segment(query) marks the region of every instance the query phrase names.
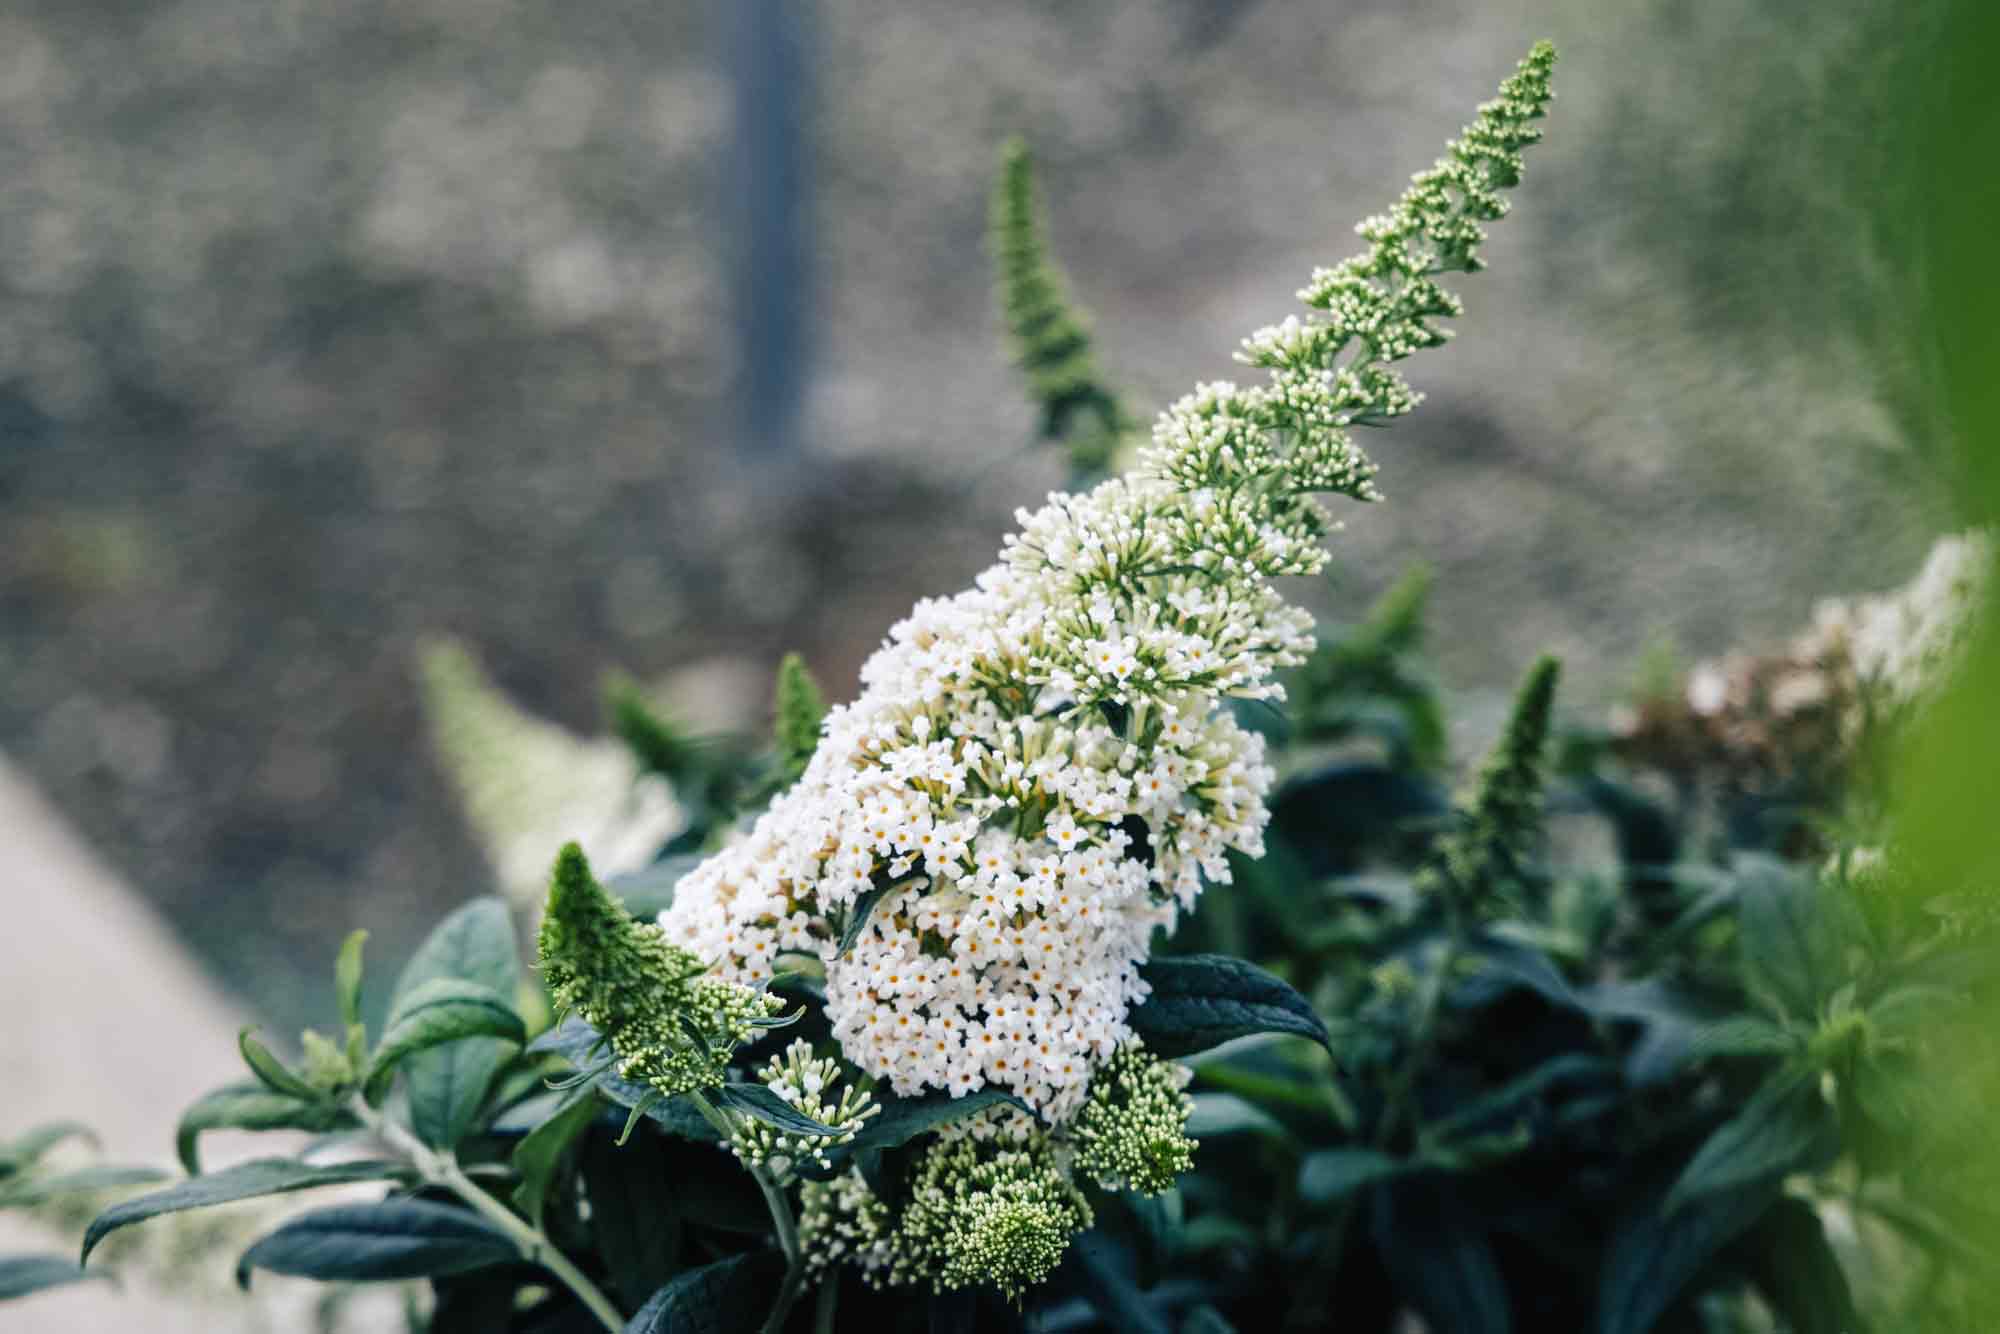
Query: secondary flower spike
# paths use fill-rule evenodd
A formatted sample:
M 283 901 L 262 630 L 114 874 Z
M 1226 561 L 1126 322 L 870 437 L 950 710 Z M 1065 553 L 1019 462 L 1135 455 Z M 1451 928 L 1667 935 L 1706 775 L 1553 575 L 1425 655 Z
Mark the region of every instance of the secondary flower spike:
M 1271 580 L 1321 570 L 1331 521 L 1315 493 L 1374 500 L 1373 467 L 1351 433 L 1409 411 L 1418 400 L 1391 364 L 1446 337 L 1436 322 L 1460 310 L 1437 276 L 1477 268 L 1482 223 L 1500 217 L 1549 94 L 1553 50 L 1537 46 L 1435 168 L 1420 175 L 1390 213 L 1361 224 L 1365 252 L 1315 276 L 1299 296 L 1315 313 L 1253 334 L 1240 358 L 1270 372 L 1263 385 L 1205 384 L 1161 414 L 1135 472 L 1022 514 L 998 562 L 955 598 L 921 601 L 863 668 L 861 697 L 831 712 L 804 775 L 745 834 L 684 878 L 661 921 L 669 938 L 746 983 L 768 976 L 780 952 L 814 952 L 826 963 L 827 1009 L 846 1058 L 902 1093 L 1005 1087 L 1056 1124 L 1078 1112 L 1094 1072 L 1133 1036 L 1125 1016 L 1147 989 L 1138 972 L 1156 928 L 1171 928 L 1205 884 L 1229 881 L 1228 852 L 1261 856 L 1272 772 L 1259 737 L 1236 725 L 1225 700 L 1281 696 L 1273 673 L 1301 662 L 1312 643 L 1312 618 L 1283 600 Z
M 705 975 L 709 968 L 700 958 L 666 940 L 657 924 L 638 922 L 596 881 L 580 848 L 571 842 L 558 854 L 538 943 L 543 974 L 558 1010 L 572 1010 L 604 1035 L 622 1077 L 646 1083 L 668 1095 L 721 1086 L 733 1047 L 756 1036 L 757 1023 L 784 1008 L 781 997 Z

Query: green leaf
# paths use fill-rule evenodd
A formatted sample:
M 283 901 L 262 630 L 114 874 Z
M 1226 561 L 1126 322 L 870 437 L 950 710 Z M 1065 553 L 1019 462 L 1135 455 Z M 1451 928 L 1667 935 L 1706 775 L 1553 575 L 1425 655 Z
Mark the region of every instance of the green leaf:
M 1700 1196 L 1764 1181 L 1776 1181 L 1791 1173 L 1806 1168 L 1838 1149 L 1838 1134 L 1832 1111 L 1819 1096 L 1813 1081 L 1790 1074 L 1766 1083 L 1738 1114 L 1718 1127 L 1694 1154 L 1669 1193 L 1667 1205 L 1669 1212 Z
M 166 1173 L 151 1167 L 96 1165 L 65 1173 L 11 1181 L 0 1187 L 0 1208 L 16 1208 L 33 1206 L 64 1195 L 93 1193 L 152 1183 L 166 1178 Z
M 600 1113 L 601 1105 L 593 1091 L 585 1087 L 575 1092 L 568 1102 L 522 1137 L 511 1155 L 511 1164 L 521 1179 L 513 1194 L 513 1202 L 536 1228 L 540 1228 L 547 1196 L 563 1156 L 575 1140 Z
M 1331 1204 L 1375 1183 L 1421 1168 L 1422 1164 L 1409 1162 L 1370 1148 L 1351 1146 L 1317 1151 L 1307 1154 L 1301 1164 L 1298 1180 L 1299 1197 L 1306 1203 L 1319 1206 Z
M 347 936 L 337 956 L 335 975 L 336 1000 L 343 1024 L 349 1027 L 362 1023 L 363 950 L 369 933 L 365 930 L 356 930 Z
M 470 1037 L 498 1038 L 519 1045 L 527 1040 L 525 1025 L 506 997 L 484 985 L 458 978 L 435 978 L 416 987 L 396 1004 L 373 1058 L 365 1083 L 372 1101 L 379 1101 L 400 1061 L 410 1055 Z
M 1769 1056 L 1781 1057 L 1795 1053 L 1803 1046 L 1801 1040 L 1773 1022 L 1754 1015 L 1742 1014 L 1702 1025 L 1690 1037 L 1690 1056 L 1695 1060 L 1729 1057 Z
M 107 1272 L 88 1273 L 64 1256 L 43 1254 L 0 1254 L 0 1301 L 10 1300 L 43 1290 L 91 1278 L 100 1279 L 109 1277 Z
M 1813 879 L 1768 858 L 1744 858 L 1738 875 L 1740 952 L 1747 983 L 1754 992 L 1772 998 L 1786 1014 L 1805 1020 L 1817 1016 L 1822 1001 L 1844 981 L 1834 905 L 1818 892 Z
M 239 1031 L 239 1050 L 251 1071 L 267 1088 L 276 1093 L 308 1101 L 318 1100 L 324 1096 L 322 1091 L 291 1072 L 264 1046 L 254 1036 L 255 1027 L 246 1027 Z
M 797 1136 L 833 1137 L 841 1131 L 805 1115 L 762 1083 L 731 1082 L 715 1092 L 716 1101 L 722 1106 L 749 1116 L 785 1133 Z
M 453 1274 L 519 1259 L 519 1253 L 511 1237 L 467 1209 L 422 1200 L 396 1199 L 373 1204 L 336 1206 L 313 1211 L 290 1220 L 252 1245 L 237 1262 L 237 1282 L 247 1289 L 253 1269 L 324 1280 L 403 1279 Z
M 80 1122 L 65 1121 L 44 1124 L 29 1130 L 12 1142 L 0 1148 L 0 1178 L 31 1165 L 50 1149 L 67 1139 L 82 1138 L 95 1146 L 98 1142 L 96 1134 Z
M 760 1327 L 770 1308 L 783 1267 L 783 1259 L 773 1252 L 763 1251 L 735 1255 L 680 1274 L 656 1291 L 625 1328 L 624 1334 L 737 1334 Z
M 113 1231 L 160 1215 L 208 1207 L 244 1199 L 292 1192 L 317 1187 L 407 1176 L 409 1169 L 395 1162 L 374 1160 L 315 1165 L 282 1158 L 266 1158 L 241 1163 L 211 1174 L 189 1178 L 165 1189 L 122 1202 L 103 1211 L 87 1228 L 80 1257 L 85 1263 L 96 1246 Z
M 490 896 L 472 900 L 449 915 L 426 938 L 403 971 L 391 1000 L 392 1013 L 424 984 L 444 977 L 485 986 L 502 997 L 514 997 L 520 982 L 518 946 L 506 901 Z M 488 1087 L 510 1053 L 509 1043 L 495 1038 L 471 1037 L 417 1053 L 403 1063 L 411 1127 L 426 1142 L 439 1148 L 455 1146 L 476 1123 Z
M 1169 1058 L 1199 1053 L 1231 1039 L 1259 1033 L 1300 1035 L 1327 1047 L 1328 1033 L 1307 999 L 1283 980 L 1243 960 L 1227 956 L 1206 954 L 1151 959 L 1140 971 L 1152 988 L 1150 996 L 1131 1010 L 1127 1021 L 1153 1054 Z
M 1435 1180 L 1406 1180 L 1374 1193 L 1372 1229 L 1377 1249 L 1404 1299 L 1422 1314 L 1429 1328 L 1459 1334 L 1508 1334 L 1512 1327 L 1509 1297 L 1487 1234 L 1476 1216 Z
M 259 1082 L 247 1081 L 214 1090 L 200 1098 L 184 1112 L 177 1130 L 177 1151 L 181 1162 L 191 1175 L 199 1174 L 198 1136 L 207 1130 L 234 1129 L 255 1131 L 298 1130 L 319 1133 L 348 1128 L 356 1123 L 346 1109 L 326 1101 L 309 1102 L 273 1092 Z
M 908 877 L 894 882 L 877 884 L 859 894 L 850 908 L 841 931 L 838 947 L 839 954 L 846 955 L 857 942 L 875 908 L 885 896 L 907 883 Z
M 1664 1192 L 1647 1193 L 1614 1225 L 1600 1275 L 1596 1334 L 1646 1334 L 1724 1247 L 1758 1220 L 1778 1196 L 1775 1185 L 1760 1184 L 1711 1194 L 1670 1213 L 1664 1208 Z

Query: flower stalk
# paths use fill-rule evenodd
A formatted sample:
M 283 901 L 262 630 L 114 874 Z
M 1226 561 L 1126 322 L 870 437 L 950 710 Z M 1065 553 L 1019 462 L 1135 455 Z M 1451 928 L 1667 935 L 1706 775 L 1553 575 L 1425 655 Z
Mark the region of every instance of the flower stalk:
M 560 1280 L 606 1329 L 616 1334 L 625 1328 L 625 1318 L 601 1290 L 569 1260 L 539 1228 L 519 1217 L 470 1178 L 449 1150 L 436 1150 L 370 1105 L 358 1093 L 351 1098 L 348 1109 L 372 1135 L 409 1163 L 425 1183 L 447 1190 L 513 1240 L 524 1260 L 540 1266 Z

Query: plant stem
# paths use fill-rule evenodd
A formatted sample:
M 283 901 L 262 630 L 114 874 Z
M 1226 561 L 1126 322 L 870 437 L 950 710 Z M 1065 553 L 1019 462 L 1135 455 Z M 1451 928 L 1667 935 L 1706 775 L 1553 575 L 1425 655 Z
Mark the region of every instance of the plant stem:
M 763 1326 L 763 1334 L 779 1334 L 799 1296 L 805 1275 L 805 1266 L 798 1239 L 796 1223 L 782 1183 L 765 1165 L 748 1165 L 748 1170 L 763 1194 L 787 1268 L 772 1308 Z M 687 1095 L 702 1115 L 728 1142 L 734 1135 L 736 1128 L 729 1114 L 716 1106 L 700 1091 L 692 1091 Z
M 816 1296 L 814 1329 L 816 1334 L 834 1334 L 834 1317 L 836 1312 L 839 1286 L 836 1274 L 830 1272 L 823 1277 Z
M 384 1144 L 407 1159 L 426 1183 L 448 1190 L 514 1241 L 524 1260 L 542 1266 L 566 1285 L 607 1331 L 617 1334 L 625 1328 L 625 1319 L 604 1293 L 555 1246 L 540 1229 L 521 1218 L 468 1177 L 449 1150 L 434 1150 L 409 1131 L 369 1105 L 358 1093 L 349 1104 L 357 1119 Z

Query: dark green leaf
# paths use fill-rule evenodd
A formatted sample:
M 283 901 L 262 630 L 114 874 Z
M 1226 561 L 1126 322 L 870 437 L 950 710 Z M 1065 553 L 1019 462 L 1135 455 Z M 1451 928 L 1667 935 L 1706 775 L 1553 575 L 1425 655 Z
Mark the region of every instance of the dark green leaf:
M 1000 1104 L 1011 1105 L 1023 1111 L 1032 1110 L 1019 1097 L 1000 1088 L 988 1087 L 955 1098 L 945 1091 L 935 1091 L 912 1098 L 899 1097 L 883 1086 L 873 1094 L 881 1111 L 864 1123 L 851 1142 L 825 1147 L 826 1168 L 810 1162 L 797 1165 L 802 1175 L 823 1180 L 842 1174 L 855 1153 L 899 1147 L 927 1132 Z
M 398 1177 L 409 1172 L 402 1164 L 385 1161 L 362 1161 L 315 1165 L 282 1158 L 265 1158 L 237 1164 L 215 1173 L 192 1177 L 165 1189 L 122 1202 L 104 1211 L 88 1226 L 81 1249 L 84 1262 L 102 1239 L 120 1228 L 164 1214 L 202 1208 L 239 1200 L 326 1186 Z
M 1618 1068 L 1602 1058 L 1585 1052 L 1562 1052 L 1501 1086 L 1458 1107 L 1449 1114 L 1423 1126 L 1423 1137 L 1426 1145 L 1443 1145 L 1458 1137 L 1490 1129 L 1493 1122 L 1525 1114 L 1538 1100 L 1566 1086 L 1585 1089 L 1614 1090 L 1618 1087 Z
M 1327 1046 L 1329 1035 L 1307 999 L 1281 979 L 1241 959 L 1216 954 L 1153 958 L 1140 969 L 1152 993 L 1129 1013 L 1128 1022 L 1152 1053 L 1169 1058 L 1201 1052 L 1235 1038 L 1264 1032 L 1302 1036 Z
M 1738 1114 L 1716 1129 L 1690 1160 L 1668 1196 L 1667 1208 L 1671 1211 L 1702 1195 L 1765 1181 L 1774 1181 L 1811 1166 L 1838 1148 L 1838 1134 L 1831 1109 L 1821 1099 L 1813 1082 L 1799 1076 L 1783 1076 L 1762 1087 Z
M 1238 1133 L 1252 1133 L 1287 1141 L 1292 1138 L 1289 1132 L 1271 1115 L 1243 1098 L 1231 1093 L 1202 1092 L 1191 1095 L 1195 1107 L 1186 1126 L 1187 1135 L 1199 1141 L 1215 1139 Z
M 1767 858 L 1744 858 L 1738 874 L 1740 948 L 1746 981 L 1753 991 L 1773 998 L 1787 1014 L 1800 1018 L 1816 1017 L 1821 1003 L 1842 982 L 1841 949 L 1833 907 L 1809 876 Z
M 237 1282 L 247 1288 L 253 1269 L 325 1280 L 402 1279 L 459 1273 L 520 1258 L 514 1242 L 505 1233 L 467 1209 L 417 1199 L 396 1199 L 373 1204 L 336 1206 L 313 1211 L 290 1220 L 249 1247 L 237 1264 Z
M 1074 1238 L 1063 1266 L 1076 1276 L 1082 1295 L 1119 1334 L 1172 1334 L 1171 1325 L 1134 1282 L 1128 1257 L 1099 1230 L 1090 1230 Z
M 784 1261 L 773 1252 L 757 1252 L 735 1255 L 680 1274 L 659 1289 L 627 1325 L 624 1334 L 739 1334 L 760 1327 L 773 1301 Z
M 1238 1334 L 1236 1327 L 1231 1324 L 1212 1306 L 1204 1304 L 1196 1307 L 1188 1312 L 1181 1325 L 1180 1334 Z
M 1405 839 L 1412 828 L 1438 820 L 1451 810 L 1445 793 L 1425 778 L 1378 764 L 1342 762 L 1288 781 L 1272 799 L 1272 831 L 1298 854 L 1311 878 L 1357 871 L 1370 853 Z
M 1375 1183 L 1421 1167 L 1370 1148 L 1351 1146 L 1317 1151 L 1307 1154 L 1301 1164 L 1298 1180 L 1299 1197 L 1308 1204 L 1323 1206 L 1337 1201 Z
M 517 1044 L 527 1041 L 525 1026 L 507 998 L 489 987 L 462 979 L 436 978 L 422 984 L 397 1002 L 373 1058 L 366 1082 L 372 1098 L 379 1100 L 400 1061 L 409 1055 L 471 1037 L 491 1037 Z
M 850 908 L 842 928 L 838 948 L 842 955 L 847 954 L 858 940 L 874 910 L 884 897 L 907 886 L 916 876 L 905 876 L 893 881 L 876 884 L 859 894 Z
M 1474 1009 L 1489 1005 L 1515 990 L 1530 990 L 1541 996 L 1551 1004 L 1562 1008 L 1581 1008 L 1582 1001 L 1557 968 L 1542 951 L 1489 933 L 1480 935 L 1462 954 L 1476 968 L 1453 989 L 1452 1000 L 1458 1007 Z
M 106 1278 L 107 1272 L 88 1273 L 64 1256 L 41 1254 L 0 1254 L 0 1301 L 10 1300 L 42 1290 L 75 1282 L 88 1278 Z
M 578 1167 L 588 1206 L 591 1241 L 627 1311 L 640 1305 L 676 1272 L 683 1229 L 680 1211 L 698 1186 L 674 1176 L 668 1166 L 669 1142 L 654 1134 L 639 1134 L 624 1148 L 613 1147 L 610 1135 L 601 1130 L 591 1132 L 579 1148 Z M 712 1159 L 756 1193 L 756 1189 L 735 1161 L 706 1146 L 678 1146 Z M 768 1228 L 769 1219 L 759 1194 L 755 1206 L 760 1233 Z
M 1852 1334 L 1860 1328 L 1850 1289 L 1816 1212 L 1806 1202 L 1787 1197 L 1776 1202 L 1741 1248 L 1749 1252 L 1753 1281 L 1792 1334 Z
M 236 1129 L 256 1131 L 297 1130 L 319 1133 L 348 1128 L 355 1123 L 348 1111 L 328 1101 L 308 1102 L 272 1092 L 259 1082 L 248 1081 L 219 1088 L 200 1098 L 184 1112 L 177 1131 L 177 1153 L 190 1175 L 199 1174 L 198 1136 L 207 1130 Z
M 1509 1297 L 1488 1237 L 1476 1216 L 1433 1178 L 1405 1179 L 1373 1192 L 1372 1228 L 1378 1251 L 1404 1299 L 1423 1315 L 1430 1329 L 1461 1334 L 1508 1334 L 1512 1327 Z
M 249 1068 L 259 1081 L 273 1092 L 306 1101 L 315 1101 L 323 1096 L 322 1092 L 289 1070 L 253 1036 L 256 1031 L 254 1027 L 246 1027 L 239 1031 L 239 1050 Z
M 516 939 L 507 904 L 496 896 L 476 899 L 453 912 L 430 933 L 403 971 L 392 1000 L 391 1011 L 399 1010 L 409 996 L 426 983 L 441 978 L 454 978 L 484 986 L 503 997 L 513 997 L 520 981 Z M 455 1146 L 475 1124 L 488 1086 L 509 1055 L 510 1044 L 497 1038 L 472 1036 L 412 1055 L 403 1065 L 411 1125 L 421 1139 L 437 1147 Z
M 757 1185 L 736 1159 L 709 1146 L 667 1136 L 656 1136 L 654 1141 L 659 1150 L 660 1167 L 651 1180 L 633 1180 L 634 1191 L 650 1192 L 650 1198 L 639 1200 L 639 1207 L 657 1211 L 658 1177 L 673 1182 L 673 1208 L 686 1222 L 752 1237 L 770 1236 L 771 1211 Z
M 0 1177 L 30 1166 L 52 1147 L 70 1138 L 82 1138 L 94 1145 L 98 1143 L 96 1135 L 86 1126 L 78 1122 L 64 1121 L 37 1126 L 0 1149 Z
M 1647 1193 L 1614 1224 L 1601 1270 L 1596 1334 L 1646 1334 L 1723 1247 L 1754 1224 L 1777 1197 L 1777 1187 L 1768 1183 L 1710 1194 L 1668 1214 L 1663 1190 Z
M 1159 1281 L 1178 1254 L 1181 1233 L 1184 1223 L 1184 1202 L 1178 1189 L 1170 1189 L 1157 1195 L 1148 1195 L 1127 1191 L 1115 1196 L 1132 1221 L 1138 1273 L 1142 1285 L 1150 1287 Z
M 156 1182 L 165 1178 L 167 1174 L 155 1168 L 96 1165 L 61 1174 L 12 1180 L 0 1187 L 0 1208 L 15 1208 L 36 1205 L 63 1195 L 100 1192 Z
M 1697 1054 L 1694 1044 L 1699 1031 L 1718 1017 L 1696 1000 L 1659 979 L 1651 977 L 1641 982 L 1601 982 L 1578 993 L 1588 1013 L 1603 1021 L 1638 1023 L 1643 1033 L 1626 1057 L 1625 1073 L 1629 1083 L 1642 1088 L 1662 1083 L 1679 1073 Z
M 600 1113 L 602 1105 L 593 1091 L 585 1087 L 572 1094 L 569 1101 L 523 1136 L 511 1154 L 511 1163 L 520 1180 L 513 1194 L 514 1203 L 536 1227 L 540 1227 L 547 1197 L 564 1154 Z
M 802 1113 L 762 1083 L 731 1082 L 715 1092 L 715 1098 L 719 1105 L 751 1117 L 785 1133 L 797 1136 L 831 1137 L 842 1132 Z

